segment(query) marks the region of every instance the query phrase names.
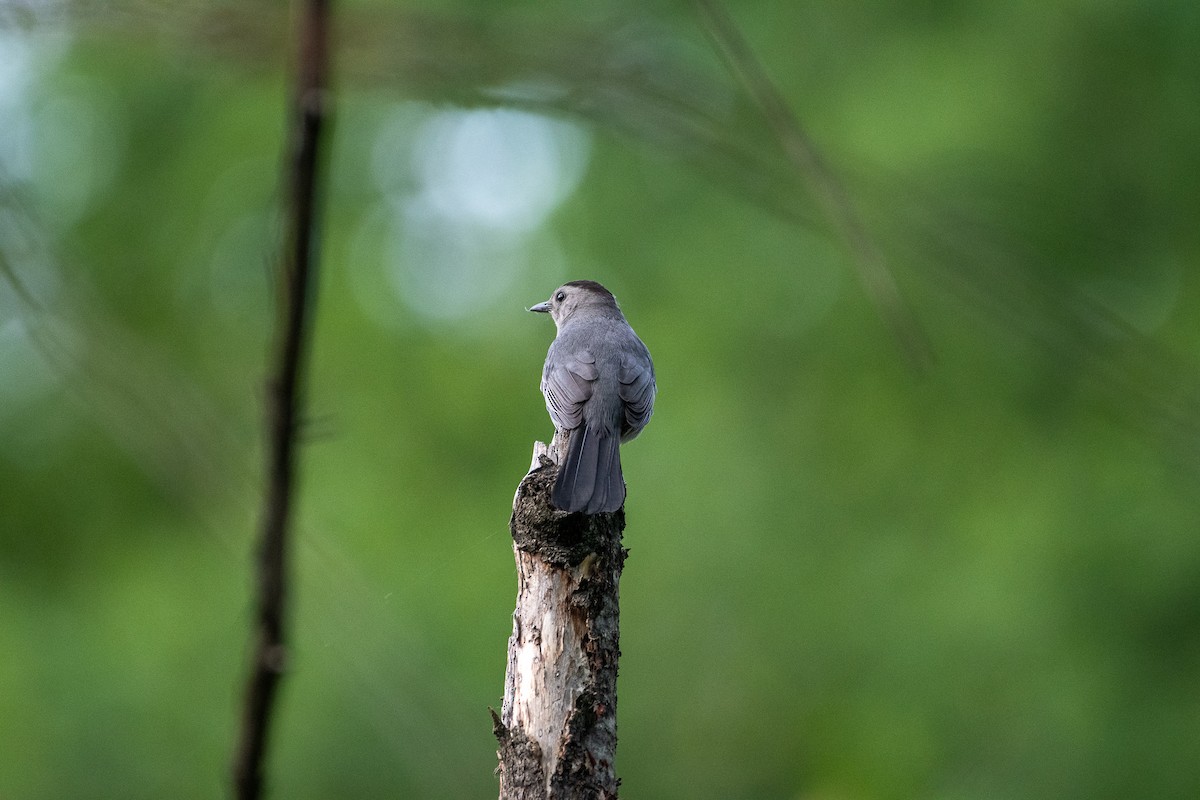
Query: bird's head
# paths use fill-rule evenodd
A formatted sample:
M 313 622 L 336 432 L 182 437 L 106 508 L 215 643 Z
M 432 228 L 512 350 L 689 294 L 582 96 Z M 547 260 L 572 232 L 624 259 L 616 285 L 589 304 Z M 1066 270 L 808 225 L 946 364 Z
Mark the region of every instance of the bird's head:
M 549 313 L 556 325 L 560 329 L 567 320 L 577 313 L 592 310 L 619 311 L 615 298 L 610 292 L 597 282 L 588 280 L 580 280 L 566 283 L 554 291 L 549 300 L 537 304 L 527 309 L 532 312 Z

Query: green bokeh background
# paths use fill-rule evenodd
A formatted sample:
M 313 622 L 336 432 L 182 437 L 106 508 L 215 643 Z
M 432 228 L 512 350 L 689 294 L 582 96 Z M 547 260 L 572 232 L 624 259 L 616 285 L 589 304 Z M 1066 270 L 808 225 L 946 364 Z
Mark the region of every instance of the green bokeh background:
M 630 556 L 623 579 L 618 768 L 625 798 L 1180 798 L 1200 796 L 1200 382 L 1200 7 L 1192 2 L 890 2 L 865 4 L 730 3 L 729 10 L 831 168 L 895 275 L 934 360 L 916 370 L 858 281 L 856 260 L 833 233 L 739 84 L 727 76 L 690 5 L 340 4 L 338 69 L 294 556 L 293 651 L 270 754 L 271 797 L 493 797 L 495 752 L 487 708 L 499 706 L 515 585 L 507 516 L 534 442 L 552 432 L 536 387 L 551 325 L 522 311 L 564 280 L 591 277 L 610 287 L 655 357 L 660 390 L 653 425 L 624 452 Z M 288 58 L 286 9 L 276 4 L 121 3 L 1 17 L 0 255 L 0 798 L 207 798 L 224 796 L 248 649 L 253 540 L 261 485 L 261 398 L 270 336 Z M 439 201 L 443 132 L 467 121 L 531 124 L 504 147 L 490 141 Z M 456 211 L 474 187 L 497 203 L 524 197 L 514 174 L 559 193 L 521 226 L 464 226 Z M 499 188 L 488 164 L 518 163 Z

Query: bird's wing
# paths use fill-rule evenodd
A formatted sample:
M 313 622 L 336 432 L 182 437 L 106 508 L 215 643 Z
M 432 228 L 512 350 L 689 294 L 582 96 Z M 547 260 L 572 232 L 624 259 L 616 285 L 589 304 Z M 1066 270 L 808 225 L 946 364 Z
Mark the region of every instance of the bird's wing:
M 652 414 L 656 390 L 653 366 L 649 361 L 628 354 L 624 359 L 619 374 L 619 395 L 625 405 L 625 417 L 622 429 L 622 440 L 632 438 L 647 424 Z
M 582 423 L 583 407 L 592 394 L 594 384 L 599 374 L 595 364 L 595 358 L 589 351 L 579 350 L 556 359 L 553 368 L 548 362 L 543 374 L 541 389 L 544 394 L 548 411 L 556 427 L 560 429 L 574 429 Z

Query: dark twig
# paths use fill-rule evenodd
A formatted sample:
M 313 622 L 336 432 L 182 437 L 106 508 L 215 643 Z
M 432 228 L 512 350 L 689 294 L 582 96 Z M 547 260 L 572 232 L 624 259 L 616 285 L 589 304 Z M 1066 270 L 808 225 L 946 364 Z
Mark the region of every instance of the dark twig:
M 316 252 L 316 189 L 320 133 L 326 115 L 330 0 L 305 0 L 300 11 L 295 92 L 288 162 L 289 206 L 282 262 L 278 277 L 280 294 L 275 360 L 267 387 L 267 425 L 266 484 L 258 558 L 258 591 L 253 660 L 245 692 L 241 733 L 233 764 L 235 795 L 240 800 L 256 800 L 262 793 L 263 765 L 274 698 L 286 664 L 285 614 L 287 597 L 287 546 L 293 494 L 298 421 L 301 415 L 303 378 Z
M 709 35 L 733 75 L 740 80 L 760 110 L 784 152 L 806 182 L 817 204 L 850 252 L 866 291 L 889 325 L 911 363 L 918 369 L 925 369 L 931 358 L 930 350 L 922 330 L 910 313 L 882 253 L 864 227 L 860 217 L 840 180 L 826 163 L 722 5 L 716 0 L 695 0 Z

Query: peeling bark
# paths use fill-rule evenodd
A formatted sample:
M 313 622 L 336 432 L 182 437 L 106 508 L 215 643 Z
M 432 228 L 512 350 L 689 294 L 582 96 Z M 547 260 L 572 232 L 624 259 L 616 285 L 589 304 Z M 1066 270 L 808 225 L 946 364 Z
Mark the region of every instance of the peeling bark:
M 557 471 L 553 450 L 540 443 L 535 446 L 533 468 L 517 489 L 511 523 L 518 577 L 518 592 L 509 647 L 504 699 L 501 714 L 492 716 L 499 747 L 500 800 L 616 799 L 618 783 L 614 765 L 616 741 L 616 683 L 619 654 L 618 582 L 627 551 L 621 545 L 624 511 L 593 515 L 565 513 L 551 507 L 549 497 Z

